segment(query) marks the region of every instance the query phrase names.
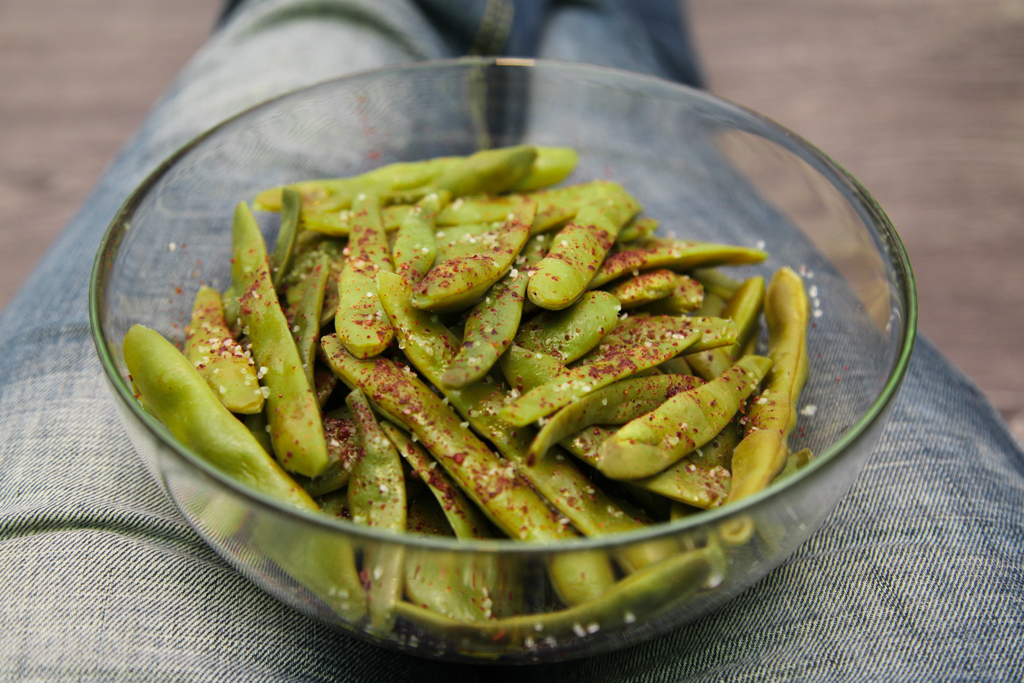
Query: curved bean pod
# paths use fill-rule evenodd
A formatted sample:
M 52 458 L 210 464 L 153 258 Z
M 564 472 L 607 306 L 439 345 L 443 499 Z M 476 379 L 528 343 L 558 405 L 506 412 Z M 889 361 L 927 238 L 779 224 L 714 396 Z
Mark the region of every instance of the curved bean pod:
M 127 333 L 123 342 L 123 355 L 133 384 L 143 405 L 164 425 L 174 438 L 232 478 L 288 505 L 306 510 L 319 510 L 314 502 L 260 445 L 246 427 L 227 410 L 185 357 L 159 333 L 136 324 Z
M 393 246 L 393 258 L 397 272 L 413 282 L 418 282 L 426 275 L 434 261 L 437 251 L 437 246 L 434 234 L 434 225 L 439 212 L 448 202 L 447 193 L 430 193 L 417 203 L 413 209 L 403 219 Z
M 570 223 L 557 234 L 547 255 L 537 266 L 528 289 L 529 299 L 542 308 L 557 310 L 570 306 L 585 291 L 604 260 L 622 226 L 641 209 L 639 203 L 618 185 L 615 191 L 610 191 L 582 206 Z
M 522 204 L 522 212 L 510 214 L 502 230 L 498 233 L 494 247 L 486 252 L 448 260 L 435 265 L 414 289 L 411 301 L 415 307 L 432 311 L 453 311 L 467 308 L 481 298 L 488 289 L 511 269 L 514 260 L 528 240 L 536 202 Z
M 489 538 L 488 524 L 477 509 L 466 498 L 462 492 L 443 470 L 438 470 L 436 461 L 428 455 L 425 449 L 410 440 L 404 432 L 390 422 L 382 422 L 381 427 L 400 454 L 429 489 L 440 505 L 456 537 L 462 539 Z
M 785 465 L 788 454 L 787 438 L 797 422 L 797 403 L 808 373 L 807 336 L 810 317 L 810 307 L 802 279 L 792 269 L 782 268 L 773 276 L 765 297 L 765 314 L 769 331 L 769 356 L 774 364 L 766 380 L 764 390 L 748 411 L 744 438 L 736 448 L 732 459 L 733 481 L 729 502 L 741 499 L 759 491 L 769 484 Z
M 758 263 L 768 257 L 762 250 L 734 246 L 656 238 L 646 238 L 629 243 L 605 259 L 589 283 L 589 288 L 596 288 L 632 272 L 663 268 L 675 271 L 685 271 L 702 266 L 721 265 L 740 265 Z
M 773 363 L 770 359 L 753 356 L 739 362 L 718 378 L 691 391 L 678 394 L 650 413 L 625 425 L 602 445 L 598 467 L 605 475 L 613 479 L 639 479 L 659 473 L 695 449 L 709 442 L 719 433 L 738 411 L 742 402 L 755 390 Z
M 265 387 L 265 403 L 275 455 L 285 469 L 310 477 L 319 475 L 327 465 L 327 456 L 317 400 L 301 366 L 302 362 L 271 280 L 264 243 L 257 224 L 246 204 L 240 203 L 236 209 L 233 227 L 233 248 L 232 279 L 240 289 L 240 321 L 247 331 L 253 357 L 260 369 Z
M 228 410 L 240 414 L 256 414 L 262 411 L 264 401 L 251 355 L 244 353 L 241 345 L 234 339 L 226 322 L 219 292 L 203 285 L 196 294 L 190 324 L 186 331 L 186 352 L 189 360 Z
M 557 311 L 544 311 L 522 324 L 515 336 L 515 343 L 523 348 L 548 354 L 565 364 L 575 361 L 592 349 L 615 328 L 620 307 L 619 301 L 611 294 L 604 292 L 588 292 L 568 308 Z
M 652 411 L 680 392 L 689 391 L 704 382 L 696 377 L 669 375 L 659 375 L 623 380 L 593 392 L 556 413 L 543 426 L 534 439 L 527 454 L 528 463 L 542 457 L 552 445 L 592 425 L 624 424 Z
M 464 387 L 483 378 L 490 370 L 498 359 L 512 343 L 520 322 L 528 280 L 527 274 L 514 269 L 505 278 L 494 285 L 488 293 L 473 309 L 466 320 L 463 345 L 441 378 L 441 384 L 455 388 Z

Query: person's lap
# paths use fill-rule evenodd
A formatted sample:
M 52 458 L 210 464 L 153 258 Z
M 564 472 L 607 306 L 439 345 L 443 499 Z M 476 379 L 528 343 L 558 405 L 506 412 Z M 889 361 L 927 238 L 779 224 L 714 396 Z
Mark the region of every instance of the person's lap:
M 0 679 L 365 680 L 477 680 L 475 668 L 434 663 L 378 649 L 313 622 L 267 597 L 213 554 L 190 529 L 135 457 L 107 396 L 88 330 L 86 289 L 92 254 L 118 206 L 147 173 L 179 146 L 221 120 L 273 95 L 343 74 L 400 62 L 456 56 L 479 41 L 470 21 L 462 32 L 439 33 L 434 27 L 446 5 L 439 1 L 381 3 L 374 0 L 266 0 L 244 3 L 190 63 L 0 319 L 0 591 Z M 716 614 L 634 649 L 565 666 L 533 668 L 528 675 L 569 681 L 800 678 L 1010 678 L 1023 668 L 1014 635 L 1022 629 L 1024 457 L 995 413 L 970 382 L 921 340 L 892 417 L 868 466 L 822 529 L 779 569 Z M 637 37 L 644 25 L 638 17 L 602 13 L 615 4 L 594 1 L 561 8 L 549 16 L 532 43 L 540 55 L 606 64 L 667 77 L 679 76 L 662 55 Z M 485 672 L 494 679 L 525 675 L 516 669 Z M 466 1 L 475 8 L 482 19 L 486 3 Z

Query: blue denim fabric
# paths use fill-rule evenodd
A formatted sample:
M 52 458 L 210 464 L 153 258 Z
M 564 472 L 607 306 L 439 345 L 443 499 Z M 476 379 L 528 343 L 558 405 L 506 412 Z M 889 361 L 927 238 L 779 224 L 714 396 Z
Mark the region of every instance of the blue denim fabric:
M 250 0 L 239 7 L 184 70 L 0 319 L 0 668 L 0 680 L 389 681 L 557 680 L 561 681 L 914 680 L 1020 680 L 1024 672 L 1021 643 L 1024 624 L 1024 455 L 981 394 L 926 341 L 919 342 L 904 387 L 876 452 L 848 495 L 818 533 L 779 569 L 717 613 L 663 637 L 628 650 L 570 664 L 522 669 L 498 669 L 436 663 L 386 651 L 325 628 L 275 602 L 219 559 L 184 522 L 133 453 L 106 393 L 88 331 L 86 289 L 91 260 L 102 234 L 125 196 L 167 155 L 209 126 L 268 97 L 309 83 L 385 64 L 458 55 L 453 40 L 435 29 L 428 3 L 392 0 Z M 650 43 L 637 39 L 637 18 L 596 2 L 554 6 L 546 13 L 535 42 L 540 56 L 580 59 L 674 78 Z

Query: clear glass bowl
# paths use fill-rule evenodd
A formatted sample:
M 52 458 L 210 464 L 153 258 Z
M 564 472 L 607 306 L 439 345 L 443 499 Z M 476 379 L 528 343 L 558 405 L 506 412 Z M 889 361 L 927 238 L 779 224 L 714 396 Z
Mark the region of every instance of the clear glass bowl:
M 235 568 L 288 606 L 372 642 L 424 656 L 469 661 L 532 662 L 585 656 L 633 644 L 712 612 L 770 572 L 815 531 L 849 488 L 878 440 L 910 358 L 916 327 L 916 298 L 911 268 L 899 237 L 873 199 L 854 179 L 809 143 L 761 116 L 699 91 L 649 77 L 602 68 L 538 61 L 469 59 L 384 69 L 317 85 L 257 106 L 206 133 L 162 164 L 125 203 L 103 240 L 89 286 L 93 335 L 117 409 L 138 453 L 196 531 Z M 809 338 L 810 371 L 792 447 L 812 449 L 818 457 L 795 475 L 740 503 L 623 535 L 536 546 L 512 541 L 468 542 L 416 534 L 397 535 L 290 509 L 229 479 L 176 441 L 134 400 L 119 345 L 129 327 L 138 322 L 180 342 L 200 282 L 224 288 L 228 283 L 232 207 L 267 187 L 304 179 L 355 174 L 389 162 L 458 154 L 523 142 L 576 147 L 581 160 L 570 182 L 607 178 L 621 182 L 661 224 L 661 233 L 764 248 L 772 255 L 765 263 L 738 271 L 744 277 L 791 266 L 805 277 L 815 311 Z M 383 555 L 444 576 L 451 585 L 493 602 L 495 614 L 516 610 L 520 616 L 473 625 L 445 621 L 404 601 L 382 622 L 356 607 L 360 581 L 351 579 L 366 557 Z M 623 580 L 598 600 L 563 610 L 546 575 L 551 563 L 612 563 L 625 552 L 666 552 L 670 558 Z M 274 216 L 261 220 L 269 244 L 274 240 Z M 492 580 L 504 588 L 485 594 L 481 582 Z

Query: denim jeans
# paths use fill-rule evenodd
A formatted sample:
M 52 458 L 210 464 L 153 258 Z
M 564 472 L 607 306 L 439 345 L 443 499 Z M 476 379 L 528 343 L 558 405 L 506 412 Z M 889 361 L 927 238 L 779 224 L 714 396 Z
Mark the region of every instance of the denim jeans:
M 919 341 L 899 400 L 867 467 L 823 527 L 780 568 L 724 608 L 699 621 L 632 649 L 569 664 L 510 669 L 472 667 L 421 660 L 353 640 L 280 605 L 224 563 L 191 530 L 134 455 L 106 393 L 89 333 L 86 290 L 92 255 L 120 203 L 159 162 L 195 135 L 250 105 L 299 86 L 391 63 L 500 51 L 605 64 L 697 84 L 701 78 L 675 17 L 675 2 L 591 0 L 516 3 L 479 0 L 248 0 L 238 4 L 176 80 L 0 319 L 0 680 L 365 681 L 457 681 L 532 679 L 561 681 L 910 680 L 1020 680 L 1024 673 L 1024 455 L 980 392 L 925 340 Z

